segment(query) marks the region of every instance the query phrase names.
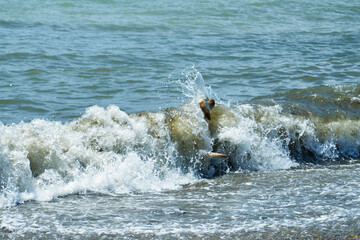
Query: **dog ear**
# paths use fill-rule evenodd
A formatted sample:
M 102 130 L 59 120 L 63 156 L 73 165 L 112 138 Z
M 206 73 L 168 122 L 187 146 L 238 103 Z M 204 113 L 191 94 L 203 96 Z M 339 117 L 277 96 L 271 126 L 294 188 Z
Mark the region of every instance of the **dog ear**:
M 203 112 L 206 119 L 211 120 L 210 110 L 208 105 L 207 102 L 203 101 L 202 101 L 200 102 L 199 103 L 200 107 L 202 111 Z
M 211 110 L 215 105 L 215 103 L 214 99 L 211 99 L 207 102 L 209 102 L 210 108 Z

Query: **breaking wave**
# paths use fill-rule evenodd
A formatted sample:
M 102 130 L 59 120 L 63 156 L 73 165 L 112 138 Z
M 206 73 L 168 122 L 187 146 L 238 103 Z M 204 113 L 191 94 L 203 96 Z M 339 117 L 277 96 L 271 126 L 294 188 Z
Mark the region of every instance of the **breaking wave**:
M 80 118 L 66 123 L 36 119 L 28 123 L 23 122 L 7 126 L 0 123 L 0 206 L 4 207 L 30 200 L 48 201 L 59 196 L 90 192 L 109 194 L 118 194 L 176 189 L 187 183 L 197 181 L 198 177 L 211 177 L 223 174 L 229 171 L 268 171 L 293 168 L 303 164 L 325 164 L 358 159 L 360 154 L 360 85 L 330 87 L 322 86 L 299 90 L 293 90 L 269 96 L 259 97 L 245 103 L 231 104 L 224 104 L 205 85 L 200 73 L 196 72 L 188 76 L 189 82 L 185 84 L 186 96 L 192 96 L 190 101 L 175 108 L 170 108 L 152 112 L 126 113 L 114 105 L 104 108 L 97 106 L 89 107 Z M 206 120 L 198 104 L 199 100 L 215 96 L 216 105 L 211 112 L 211 121 Z M 210 162 L 205 168 L 201 161 L 204 152 L 213 152 L 225 154 L 229 157 L 217 164 Z

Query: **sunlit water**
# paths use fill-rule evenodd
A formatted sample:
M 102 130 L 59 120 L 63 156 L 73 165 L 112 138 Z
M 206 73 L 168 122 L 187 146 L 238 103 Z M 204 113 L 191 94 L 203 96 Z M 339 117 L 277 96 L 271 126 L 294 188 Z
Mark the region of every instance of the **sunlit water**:
M 356 1 L 178 1 L 50 1 L 34 0 L 25 3 L 21 1 L 0 1 L 0 239 L 91 239 L 126 238 L 135 239 L 164 238 L 253 239 L 314 238 L 346 239 L 359 238 L 360 230 L 360 127 L 360 40 L 360 4 Z M 204 150 L 226 153 L 229 157 L 221 174 L 199 171 L 199 158 Z M 205 120 L 196 102 L 208 96 L 216 101 L 210 122 Z

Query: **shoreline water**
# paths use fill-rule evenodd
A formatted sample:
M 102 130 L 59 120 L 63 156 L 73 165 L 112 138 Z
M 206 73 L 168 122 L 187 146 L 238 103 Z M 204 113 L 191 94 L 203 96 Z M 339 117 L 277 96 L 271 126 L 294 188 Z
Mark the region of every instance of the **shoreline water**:
M 283 170 L 275 172 L 255 172 L 231 173 L 218 179 L 206 179 L 193 183 L 184 185 L 181 189 L 164 191 L 156 193 L 140 193 L 113 195 L 94 193 L 85 193 L 65 196 L 48 202 L 29 202 L 13 208 L 2 209 L 3 216 L 17 216 L 18 221 L 14 223 L 12 219 L 2 217 L 2 229 L 0 235 L 4 237 L 11 236 L 17 239 L 38 237 L 43 238 L 49 237 L 86 239 L 93 238 L 97 239 L 123 237 L 131 239 L 155 238 L 159 239 L 178 238 L 200 238 L 208 239 L 217 238 L 256 239 L 281 239 L 285 238 L 298 239 L 316 239 L 320 238 L 339 239 L 356 239 L 358 235 L 358 221 L 360 216 L 352 210 L 349 204 L 351 199 L 356 201 L 355 192 L 348 192 L 351 186 L 347 185 L 345 189 L 339 190 L 334 184 L 341 186 L 341 182 L 355 183 L 359 164 L 352 165 L 311 168 L 299 170 Z M 324 181 L 313 182 L 311 178 L 316 172 Z M 345 171 L 343 167 L 347 169 L 353 169 L 345 180 L 341 172 Z M 268 181 L 277 176 L 276 184 L 269 186 Z M 263 212 L 258 215 L 254 209 L 258 210 Z M 47 228 L 40 227 L 47 223 Z M 113 206 L 109 212 L 109 204 Z M 258 194 L 259 189 L 262 193 Z

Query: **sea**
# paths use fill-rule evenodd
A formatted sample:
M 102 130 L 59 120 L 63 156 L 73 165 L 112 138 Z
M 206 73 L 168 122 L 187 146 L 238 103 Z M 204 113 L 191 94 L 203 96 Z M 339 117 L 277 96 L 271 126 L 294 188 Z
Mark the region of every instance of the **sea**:
M 360 239 L 360 2 L 356 0 L 239 0 L 200 0 L 196 1 L 142 0 L 0 0 L 0 239 Z M 207 119 L 198 102 L 207 103 L 211 98 L 216 102 Z

